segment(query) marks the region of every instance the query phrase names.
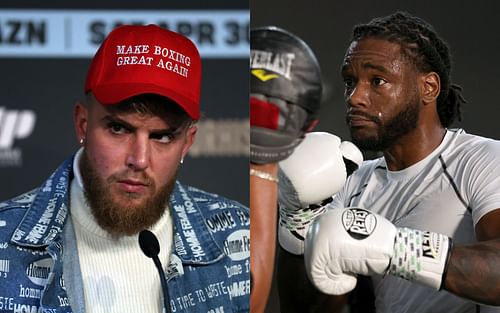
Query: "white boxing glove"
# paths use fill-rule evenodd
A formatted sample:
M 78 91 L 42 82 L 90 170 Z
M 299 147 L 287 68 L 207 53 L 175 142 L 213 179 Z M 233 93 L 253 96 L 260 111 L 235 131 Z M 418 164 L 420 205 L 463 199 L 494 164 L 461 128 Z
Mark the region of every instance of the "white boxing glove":
M 441 288 L 442 279 L 451 251 L 451 239 L 441 234 L 404 228 L 398 228 L 382 216 L 361 208 L 349 208 L 345 209 L 330 209 L 312 223 L 306 236 L 305 245 L 305 263 L 308 276 L 315 286 L 324 293 L 337 295 L 344 294 L 352 290 L 356 284 L 356 274 L 368 275 L 379 274 L 383 275 L 390 274 L 412 281 L 420 282 L 437 290 Z
M 340 138 L 332 134 L 324 132 L 312 132 L 306 134 L 304 139 L 296 148 L 290 157 L 279 163 L 279 195 L 278 199 L 280 211 L 280 217 L 278 237 L 280 245 L 286 250 L 294 254 L 301 255 L 304 251 L 304 239 L 309 223 L 324 212 L 328 203 L 332 201 L 332 196 L 342 189 L 348 175 L 362 163 L 363 158 L 361 152 L 350 142 L 341 142 Z M 349 174 L 346 168 L 346 164 L 349 164 Z

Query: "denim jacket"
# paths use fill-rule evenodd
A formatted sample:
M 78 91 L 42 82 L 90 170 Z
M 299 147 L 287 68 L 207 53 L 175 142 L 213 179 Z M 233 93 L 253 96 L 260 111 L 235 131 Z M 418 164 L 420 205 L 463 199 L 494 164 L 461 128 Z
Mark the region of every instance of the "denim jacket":
M 73 175 L 71 157 L 63 163 L 41 187 L 0 204 L 0 312 L 33 313 L 47 312 L 54 313 L 85 312 L 82 280 L 77 252 L 75 235 L 69 214 L 69 187 Z M 174 247 L 166 273 L 171 312 L 189 312 L 224 313 L 249 311 L 250 282 L 249 209 L 236 202 L 184 185 L 177 182 L 170 203 L 174 224 Z

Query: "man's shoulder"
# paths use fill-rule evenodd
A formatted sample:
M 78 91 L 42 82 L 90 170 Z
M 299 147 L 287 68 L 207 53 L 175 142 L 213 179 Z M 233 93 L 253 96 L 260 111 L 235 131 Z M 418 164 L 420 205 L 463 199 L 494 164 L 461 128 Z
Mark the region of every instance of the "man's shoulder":
M 69 187 L 69 184 L 72 174 L 70 173 L 72 169 L 71 165 L 72 157 L 68 159 L 52 173 L 50 177 L 39 187 L 10 199 L 0 202 L 0 215 L 5 214 L 5 212 L 17 209 L 24 210 L 31 208 L 33 204 L 39 206 L 40 204 L 45 205 L 45 204 L 42 200 L 47 200 L 46 198 L 56 193 L 56 196 L 66 196 L 66 192 Z M 38 197 L 39 200 L 35 201 Z
M 39 188 L 37 188 L 32 190 L 4 201 L 0 202 L 0 217 L 4 214 L 9 214 L 13 210 L 25 210 L 29 208 L 38 194 Z
M 55 170 L 52 174 L 40 187 L 18 196 L 0 203 L 0 234 L 9 236 L 16 232 L 13 236 L 17 239 L 24 238 L 20 241 L 29 241 L 29 245 L 36 245 L 44 243 L 44 240 L 48 240 L 57 233 L 48 231 L 53 225 L 55 229 L 62 229 L 67 215 L 68 207 L 68 194 L 67 192 L 71 178 L 71 166 L 72 158 L 65 161 L 60 167 Z M 44 225 L 31 232 L 43 218 Z M 29 233 L 31 236 L 23 236 Z
M 496 159 L 500 152 L 500 141 L 479 135 L 470 134 L 461 129 L 450 130 L 453 135 L 449 148 L 445 150 L 444 154 L 451 156 L 459 154 L 461 158 L 476 160 L 482 157 L 489 157 Z
M 212 233 L 232 231 L 240 229 L 249 229 L 250 221 L 249 208 L 234 200 L 190 186 L 181 184 L 178 181 L 172 200 L 173 208 L 176 213 L 178 208 L 181 213 L 184 209 L 186 213 L 192 213 L 197 212 L 203 216 L 204 223 Z M 189 208 L 196 208 L 194 211 Z
M 248 211 L 248 208 L 237 201 L 233 200 L 217 194 L 213 193 L 188 185 L 182 184 L 178 182 L 174 192 L 182 199 L 185 200 L 189 198 L 192 201 L 196 202 L 197 205 L 204 209 L 212 210 L 221 209 L 229 209 L 233 208 Z M 175 196 L 174 199 L 175 202 Z
M 7 240 L 11 237 L 15 230 L 21 222 L 27 211 L 30 207 L 36 197 L 38 189 L 35 189 L 28 192 L 5 201 L 0 202 L 0 242 Z

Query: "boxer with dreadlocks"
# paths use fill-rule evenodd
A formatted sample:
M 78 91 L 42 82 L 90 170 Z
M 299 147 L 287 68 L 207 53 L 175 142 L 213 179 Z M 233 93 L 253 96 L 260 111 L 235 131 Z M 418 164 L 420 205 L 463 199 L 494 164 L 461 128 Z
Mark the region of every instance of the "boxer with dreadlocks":
M 456 118 L 460 118 L 460 108 L 465 102 L 459 86 L 453 84 L 451 77 L 451 58 L 448 46 L 428 22 L 404 12 L 397 12 L 388 16 L 374 19 L 367 24 L 355 26 L 352 38 L 341 67 L 347 110 L 346 118 L 353 142 L 362 149 L 383 152 L 382 158 L 364 162 L 335 197 L 328 210 L 313 221 L 305 238 L 304 263 L 309 280 L 323 293 L 343 296 L 356 286 L 358 275 L 371 276 L 377 312 L 498 312 L 493 306 L 500 306 L 500 187 L 500 142 L 449 128 Z M 302 293 L 308 288 L 302 287 L 300 298 L 289 281 L 287 301 L 298 303 L 288 306 L 301 312 L 310 311 L 327 312 L 318 302 L 326 297 Z M 286 258 L 279 262 L 286 265 Z

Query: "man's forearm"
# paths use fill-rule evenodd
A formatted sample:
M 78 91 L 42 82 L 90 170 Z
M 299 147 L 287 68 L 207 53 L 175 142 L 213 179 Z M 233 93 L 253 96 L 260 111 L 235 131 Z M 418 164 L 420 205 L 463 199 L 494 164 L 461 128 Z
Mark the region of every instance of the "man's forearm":
M 251 313 L 264 313 L 272 282 L 274 267 L 277 218 L 277 197 L 278 187 L 276 182 L 257 176 L 252 175 L 250 178 L 250 217 L 251 221 L 250 225 L 251 235 L 251 269 L 253 277 L 253 281 L 251 297 Z M 251 164 L 251 168 L 270 175 L 273 177 L 277 177 L 278 165 L 274 163 L 261 165 Z
M 492 305 L 500 305 L 500 239 L 496 239 L 463 246 L 458 246 L 454 248 L 448 265 L 444 288 L 445 289 L 459 296 L 482 303 Z

